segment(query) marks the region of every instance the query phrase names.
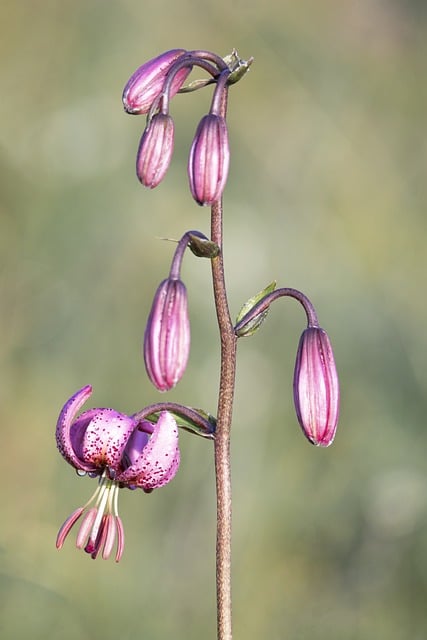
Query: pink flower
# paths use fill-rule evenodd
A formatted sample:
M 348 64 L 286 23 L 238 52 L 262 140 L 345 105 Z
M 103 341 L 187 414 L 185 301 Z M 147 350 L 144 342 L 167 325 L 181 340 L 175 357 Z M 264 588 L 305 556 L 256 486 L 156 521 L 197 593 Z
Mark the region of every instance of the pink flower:
M 161 93 L 168 73 L 173 64 L 181 57 L 187 53 L 184 49 L 173 49 L 162 54 L 146 62 L 136 70 L 127 83 L 124 89 L 122 98 L 125 111 L 130 114 L 146 114 L 150 109 L 154 101 Z M 173 97 L 180 89 L 191 71 L 191 66 L 181 68 L 176 74 L 172 81 L 170 90 L 169 97 Z
M 168 115 L 161 113 L 157 113 L 151 120 L 145 130 L 141 139 L 137 155 L 136 166 L 136 171 L 138 178 L 143 185 L 150 188 L 156 187 L 164 177 L 169 166 L 173 151 L 174 145 L 174 124 L 172 118 Z
M 89 409 L 76 418 L 77 412 L 92 392 L 92 387 L 88 385 L 79 390 L 65 404 L 59 416 L 56 429 L 56 438 L 58 449 L 66 461 L 77 470 L 78 474 L 99 477 L 99 486 L 89 501 L 70 515 L 59 531 L 56 544 L 58 549 L 62 548 L 65 539 L 76 521 L 84 514 L 77 537 L 76 546 L 82 548 L 94 558 L 101 552 L 104 559 L 109 558 L 117 538 L 116 562 L 120 560 L 124 547 L 124 532 L 117 506 L 119 489 L 125 487 L 133 489 L 142 488 L 146 493 L 166 484 L 175 476 L 179 466 L 178 429 L 173 415 L 166 411 L 161 413 L 158 422 L 154 424 L 146 420 L 139 420 L 108 408 Z
M 190 327 L 186 287 L 180 279 L 169 277 L 160 284 L 155 295 L 150 313 L 147 322 L 144 338 L 144 357 L 147 373 L 152 383 L 161 391 L 171 390 L 181 378 L 185 370 L 188 361 L 190 346 Z
M 227 125 L 224 117 L 210 113 L 202 118 L 199 124 L 191 147 L 188 164 L 188 172 L 190 189 L 194 199 L 201 205 L 210 205 L 221 198 L 227 180 L 230 158 Z
M 307 438 L 315 445 L 326 447 L 332 443 L 335 435 L 339 414 L 339 382 L 330 340 L 326 332 L 318 327 L 309 327 L 302 334 L 298 348 L 294 376 L 294 400 L 298 420 Z

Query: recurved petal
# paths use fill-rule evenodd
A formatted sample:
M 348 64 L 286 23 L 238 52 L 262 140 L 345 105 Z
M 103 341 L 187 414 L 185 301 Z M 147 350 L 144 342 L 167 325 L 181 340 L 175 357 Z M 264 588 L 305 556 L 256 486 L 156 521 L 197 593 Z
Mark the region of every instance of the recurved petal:
M 91 385 L 86 385 L 75 393 L 65 404 L 59 415 L 56 428 L 56 438 L 57 446 L 61 454 L 68 463 L 77 469 L 88 471 L 94 470 L 94 464 L 86 463 L 77 456 L 72 444 L 71 429 L 76 416 L 80 408 L 92 393 L 92 389 Z
M 160 487 L 168 483 L 175 475 L 179 466 L 180 456 L 178 445 L 178 429 L 174 418 L 171 413 L 166 411 L 161 413 L 152 435 L 138 459 L 124 471 L 116 476 L 116 481 L 134 485 L 144 489 L 152 489 Z

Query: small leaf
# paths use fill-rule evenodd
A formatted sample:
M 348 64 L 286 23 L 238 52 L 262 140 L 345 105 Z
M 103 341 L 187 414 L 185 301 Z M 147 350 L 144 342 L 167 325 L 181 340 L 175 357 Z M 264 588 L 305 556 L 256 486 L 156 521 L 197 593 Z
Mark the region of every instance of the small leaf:
M 240 58 L 235 48 L 232 53 L 223 57 L 224 61 L 229 67 L 231 72 L 227 80 L 227 84 L 233 84 L 237 82 L 248 72 L 250 67 L 254 60 L 253 56 L 246 61 Z
M 245 317 L 250 315 L 251 310 L 265 297 L 274 291 L 276 287 L 276 281 L 273 281 L 261 291 L 252 297 L 243 305 L 238 314 L 236 321 L 236 326 L 240 324 Z M 269 308 L 266 309 L 255 315 L 249 318 L 247 322 L 242 323 L 240 327 L 236 331 L 236 335 L 239 337 L 247 337 L 253 335 L 263 322 L 268 314 Z
M 261 325 L 264 321 L 268 313 L 269 309 L 264 310 L 264 311 L 257 315 L 236 331 L 237 337 L 248 337 L 254 334 L 256 330 L 258 330 Z
M 202 436 L 204 437 L 213 438 L 215 433 L 217 422 L 215 417 L 201 409 L 193 408 L 193 411 L 196 411 L 206 423 L 210 425 L 211 430 L 209 433 L 188 418 L 184 418 L 183 416 L 179 416 L 177 422 L 178 425 L 187 430 Z
M 193 234 L 189 234 L 189 241 L 188 245 L 193 254 L 199 257 L 207 258 L 212 259 L 219 255 L 220 250 L 217 244 L 207 239 L 201 238 Z
M 187 93 L 195 91 L 205 87 L 206 86 L 215 82 L 215 78 L 209 78 L 207 79 L 198 79 L 191 82 L 187 85 L 182 87 L 181 88 L 178 93 Z
M 192 410 L 200 414 L 201 420 L 199 424 L 195 421 L 173 410 L 169 409 L 167 410 L 174 415 L 178 427 L 197 435 L 209 439 L 214 439 L 214 436 L 216 428 L 216 420 L 214 416 L 200 409 L 196 409 L 192 408 Z M 160 412 L 156 412 L 147 416 L 146 419 L 156 424 L 159 418 Z M 201 424 L 203 422 L 210 425 L 210 429 L 209 430 Z
M 241 308 L 237 316 L 236 320 L 236 324 L 242 320 L 244 316 L 248 314 L 252 308 L 256 306 L 261 300 L 263 298 L 274 291 L 276 287 L 276 281 L 273 281 L 268 285 L 261 291 L 246 301 Z

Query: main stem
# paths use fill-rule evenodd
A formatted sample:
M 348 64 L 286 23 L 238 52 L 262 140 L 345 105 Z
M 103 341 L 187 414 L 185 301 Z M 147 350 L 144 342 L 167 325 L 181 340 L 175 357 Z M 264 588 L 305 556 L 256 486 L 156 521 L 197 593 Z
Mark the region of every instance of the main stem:
M 217 424 L 214 444 L 217 506 L 216 569 L 217 607 L 217 640 L 232 640 L 231 590 L 231 522 L 232 508 L 231 485 L 230 440 L 235 379 L 237 341 L 229 311 L 225 282 L 222 245 L 222 201 L 217 201 L 212 205 L 211 238 L 220 248 L 219 255 L 212 260 L 212 272 L 215 303 L 221 343 L 221 359 L 219 392 L 217 412 Z
M 211 211 L 211 239 L 220 249 L 218 256 L 211 260 L 215 304 L 220 335 L 221 351 L 220 380 L 217 413 L 217 425 L 214 445 L 217 507 L 216 568 L 217 614 L 217 640 L 232 640 L 231 564 L 231 527 L 232 507 L 231 484 L 230 438 L 235 381 L 237 339 L 235 333 L 229 310 L 224 273 L 223 250 L 223 218 L 222 199 L 213 203 Z M 226 86 L 221 93 L 221 98 L 217 114 L 226 118 L 228 91 Z

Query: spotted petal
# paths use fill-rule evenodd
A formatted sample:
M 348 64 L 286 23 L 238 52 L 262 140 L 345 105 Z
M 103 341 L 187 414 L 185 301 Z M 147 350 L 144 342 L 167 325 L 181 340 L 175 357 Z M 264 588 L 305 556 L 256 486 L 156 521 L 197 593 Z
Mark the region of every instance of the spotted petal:
M 179 466 L 180 456 L 178 445 L 178 430 L 175 419 L 170 413 L 165 411 L 161 413 L 152 435 L 137 459 L 124 471 L 116 476 L 116 481 L 136 486 L 148 490 L 160 487 L 168 483 L 175 475 Z
M 79 460 L 85 464 L 91 464 L 100 469 L 108 467 L 117 471 L 126 445 L 132 433 L 137 426 L 135 421 L 130 417 L 108 408 L 90 409 L 82 414 L 72 427 L 71 439 L 74 450 Z

